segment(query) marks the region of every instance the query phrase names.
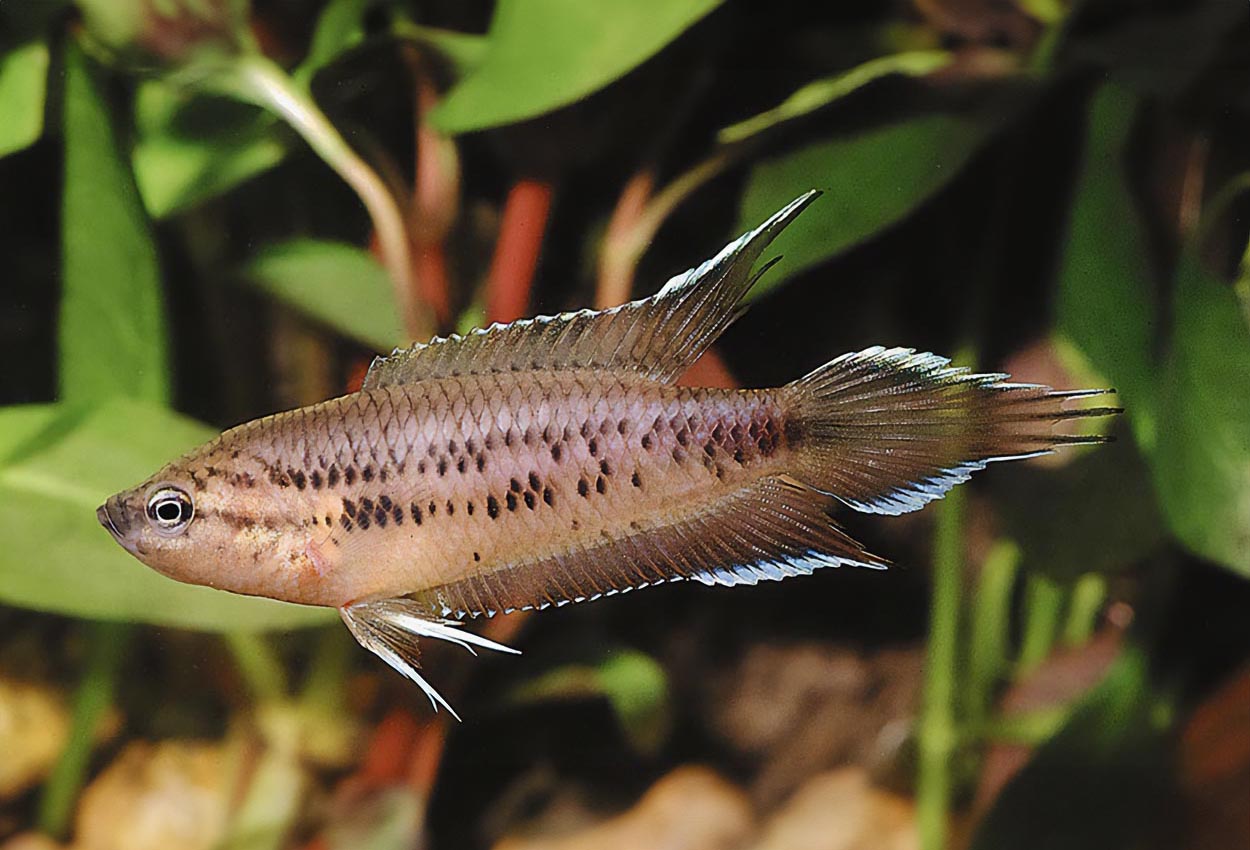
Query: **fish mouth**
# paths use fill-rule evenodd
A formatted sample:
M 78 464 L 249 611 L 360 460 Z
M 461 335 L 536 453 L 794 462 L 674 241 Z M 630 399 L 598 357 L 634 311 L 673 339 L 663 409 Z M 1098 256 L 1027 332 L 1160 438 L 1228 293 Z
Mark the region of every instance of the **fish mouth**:
M 107 504 L 102 504 L 97 509 L 96 514 L 97 518 L 101 525 L 109 531 L 111 535 L 120 542 L 121 535 L 108 510 Z

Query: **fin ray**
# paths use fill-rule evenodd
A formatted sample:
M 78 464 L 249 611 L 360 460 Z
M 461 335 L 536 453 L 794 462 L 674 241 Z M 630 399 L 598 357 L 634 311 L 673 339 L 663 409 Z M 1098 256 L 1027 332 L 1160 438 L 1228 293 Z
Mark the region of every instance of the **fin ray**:
M 601 539 L 597 542 L 470 576 L 414 595 L 428 616 L 457 618 L 501 611 L 542 608 L 584 601 L 669 581 L 690 580 L 719 585 L 749 584 L 806 573 L 823 566 L 855 565 L 882 568 L 887 563 L 869 553 L 833 523 L 826 511 L 832 499 L 785 477 L 768 477 L 707 507 L 695 509 L 688 515 Z
M 974 373 L 933 354 L 879 346 L 841 356 L 787 386 L 804 444 L 795 473 L 805 484 L 830 495 L 857 511 L 895 515 L 913 511 L 938 498 L 991 462 L 1044 455 L 1063 445 L 1104 442 L 1107 438 L 1096 435 L 1049 433 L 1049 425 L 1065 421 L 1120 413 L 1117 407 L 1067 408 L 1065 402 L 1111 392 L 1104 390 L 1055 391 L 1042 385 L 1007 382 L 1004 373 Z
M 442 695 L 419 674 L 419 638 L 433 638 L 450 642 L 476 655 L 474 647 L 515 654 L 519 651 L 460 628 L 463 623 L 430 617 L 427 610 L 410 599 L 400 597 L 358 602 L 339 609 L 341 617 L 357 641 L 419 687 L 437 711 L 440 706 L 458 721 L 460 717 Z
M 741 313 L 741 300 L 770 263 L 753 275 L 752 268 L 768 244 L 820 194 L 814 190 L 800 197 L 759 226 L 728 245 L 716 257 L 668 281 L 655 295 L 602 311 L 587 310 L 522 320 L 434 340 L 375 359 L 362 386 L 368 389 L 451 376 L 535 369 L 584 369 L 627 371 L 661 383 L 677 379 Z

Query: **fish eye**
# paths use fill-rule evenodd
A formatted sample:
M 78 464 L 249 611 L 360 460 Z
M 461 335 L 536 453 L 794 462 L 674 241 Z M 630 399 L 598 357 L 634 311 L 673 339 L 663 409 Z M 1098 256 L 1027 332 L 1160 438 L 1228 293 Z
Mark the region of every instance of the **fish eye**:
M 177 487 L 166 486 L 159 489 L 150 496 L 147 503 L 146 514 L 154 530 L 163 535 L 170 536 L 180 534 L 190 523 L 194 515 L 194 506 L 189 494 Z

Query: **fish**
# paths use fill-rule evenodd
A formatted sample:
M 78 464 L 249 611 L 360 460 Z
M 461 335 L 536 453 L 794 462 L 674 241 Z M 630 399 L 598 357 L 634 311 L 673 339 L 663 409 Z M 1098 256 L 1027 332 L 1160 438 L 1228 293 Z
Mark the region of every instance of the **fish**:
M 422 689 L 435 709 L 455 710 L 419 673 L 420 640 L 443 639 L 467 648 L 516 651 L 462 627 L 470 618 L 586 601 L 681 579 L 728 587 L 803 575 L 824 567 L 885 568 L 889 562 L 869 552 L 834 520 L 835 508 L 893 516 L 919 509 L 994 461 L 1030 457 L 1073 444 L 1103 442 L 1106 436 L 1056 432 L 1055 423 L 1118 413 L 1120 408 L 1071 404 L 1111 390 L 1062 391 L 954 366 L 945 358 L 907 348 L 877 346 L 842 355 L 781 388 L 733 389 L 679 386 L 676 381 L 744 311 L 745 295 L 774 262 L 758 262 L 772 240 L 817 198 L 814 190 L 798 198 L 701 265 L 673 278 L 653 295 L 611 309 L 542 316 L 432 340 L 376 358 L 358 392 L 242 424 L 167 464 L 145 482 L 110 497 L 97 511 L 99 521 L 128 552 L 169 578 L 233 592 L 337 609 L 356 640 Z

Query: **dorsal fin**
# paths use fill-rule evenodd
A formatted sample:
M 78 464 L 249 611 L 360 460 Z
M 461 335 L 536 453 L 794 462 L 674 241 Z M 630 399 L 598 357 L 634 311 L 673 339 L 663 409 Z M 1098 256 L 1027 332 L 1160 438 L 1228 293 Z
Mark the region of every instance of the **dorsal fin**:
M 367 389 L 450 376 L 541 369 L 586 369 L 627 371 L 656 381 L 671 382 L 687 369 L 740 314 L 740 302 L 756 279 L 750 271 L 769 242 L 821 193 L 812 190 L 792 202 L 760 226 L 726 246 L 715 258 L 674 278 L 653 296 L 601 311 L 586 310 L 522 320 L 434 340 L 375 359 L 362 386 Z

